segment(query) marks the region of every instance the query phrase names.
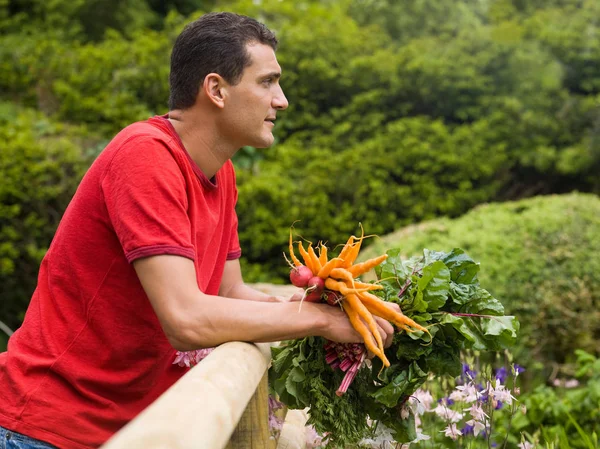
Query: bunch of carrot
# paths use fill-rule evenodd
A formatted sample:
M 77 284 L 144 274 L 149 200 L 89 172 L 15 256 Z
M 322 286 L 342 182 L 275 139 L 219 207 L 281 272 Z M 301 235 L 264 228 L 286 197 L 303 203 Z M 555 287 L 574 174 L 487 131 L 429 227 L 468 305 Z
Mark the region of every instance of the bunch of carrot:
M 382 289 L 381 285 L 361 282 L 356 278 L 380 264 L 387 258 L 387 253 L 360 263 L 355 263 L 365 236 L 363 230 L 359 238 L 352 234 L 337 257 L 328 259 L 327 247 L 321 243 L 318 247 L 318 255 L 310 242 L 305 250 L 302 240 L 296 245 L 304 263 L 297 258 L 294 251 L 294 244 L 290 229 L 289 251 L 293 267 L 289 277 L 293 285 L 306 289 L 305 300 L 312 301 L 326 300 L 330 305 L 340 305 L 346 313 L 353 327 L 362 337 L 366 348 L 382 360 L 384 366 L 388 368 L 390 364 L 384 352 L 384 345 L 373 315 L 381 317 L 407 332 L 418 330 L 428 332 L 425 328 L 403 314 L 388 307 L 385 302 L 370 291 Z

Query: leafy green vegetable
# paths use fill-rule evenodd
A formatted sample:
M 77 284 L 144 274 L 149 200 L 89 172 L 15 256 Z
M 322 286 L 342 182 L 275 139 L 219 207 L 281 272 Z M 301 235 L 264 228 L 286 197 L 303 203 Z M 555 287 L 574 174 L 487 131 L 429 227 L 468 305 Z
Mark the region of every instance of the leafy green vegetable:
M 338 397 L 335 393 L 343 377 L 341 370 L 334 370 L 325 362 L 324 338 L 312 337 L 291 341 L 273 350 L 273 362 L 269 373 L 270 387 L 289 408 L 309 408 L 309 422 L 321 433 L 327 435 L 327 447 L 340 448 L 356 443 L 370 435 L 376 424 L 380 422 L 391 429 L 397 442 L 409 442 L 416 437 L 414 415 L 402 420 L 400 413 L 406 401 L 430 376 L 457 376 L 461 373 L 460 350 L 497 351 L 509 347 L 516 341 L 519 324 L 514 316 L 505 316 L 502 304 L 480 285 L 477 276 L 481 267 L 461 249 L 457 248 L 448 253 L 424 250 L 421 257 L 403 259 L 399 249 L 388 250 L 388 259 L 376 268 L 379 283 L 385 288 L 378 292 L 382 299 L 397 303 L 405 314 L 427 328 L 431 332 L 396 333 L 391 347 L 385 350 L 391 365 L 385 369 L 377 358 L 362 367 L 345 395 Z

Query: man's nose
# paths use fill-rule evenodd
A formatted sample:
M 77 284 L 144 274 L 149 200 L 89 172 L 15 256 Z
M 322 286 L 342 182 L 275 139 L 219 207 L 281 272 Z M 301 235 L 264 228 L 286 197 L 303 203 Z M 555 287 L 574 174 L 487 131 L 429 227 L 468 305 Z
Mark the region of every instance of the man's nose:
M 286 97 L 281 88 L 279 88 L 279 92 L 275 96 L 272 103 L 274 108 L 280 110 L 285 110 L 289 105 L 288 101 Z

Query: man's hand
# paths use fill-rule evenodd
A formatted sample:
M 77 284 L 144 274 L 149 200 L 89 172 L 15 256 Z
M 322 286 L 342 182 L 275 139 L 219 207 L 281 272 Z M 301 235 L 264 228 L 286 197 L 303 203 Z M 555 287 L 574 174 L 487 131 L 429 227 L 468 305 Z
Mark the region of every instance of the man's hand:
M 378 331 L 382 339 L 385 348 L 390 347 L 393 341 L 394 333 L 394 326 L 386 320 L 380 317 L 374 315 Z M 337 309 L 341 316 L 341 319 L 349 324 L 348 316 L 342 311 L 340 307 L 327 305 L 332 309 Z M 386 302 L 385 305 L 396 312 L 400 312 L 400 308 L 397 304 Z M 290 301 L 300 301 L 304 292 L 300 292 L 293 295 L 290 299 Z M 359 337 L 358 342 L 363 343 L 363 339 Z M 329 338 L 335 341 L 339 341 L 332 338 Z M 351 343 L 356 341 L 347 341 Z M 355 331 L 358 336 L 359 334 Z

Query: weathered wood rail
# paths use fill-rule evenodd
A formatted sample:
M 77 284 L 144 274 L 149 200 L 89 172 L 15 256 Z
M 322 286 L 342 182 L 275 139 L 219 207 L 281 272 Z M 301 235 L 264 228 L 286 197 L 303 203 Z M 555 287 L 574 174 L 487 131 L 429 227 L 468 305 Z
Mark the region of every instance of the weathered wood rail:
M 193 368 L 151 405 L 104 444 L 101 449 L 221 449 L 261 449 L 277 447 L 277 442 L 270 438 L 268 423 L 268 395 L 267 372 L 271 357 L 269 344 L 254 344 L 238 342 L 230 342 L 217 347 L 203 361 Z M 299 447 L 286 441 L 284 446 L 290 449 Z
M 306 441 L 305 433 L 306 413 L 293 410 L 287 414 L 285 423 L 278 441 L 271 439 L 268 423 L 268 391 L 267 372 L 271 359 L 271 344 L 232 342 L 218 346 L 200 363 L 194 367 L 160 397 L 104 444 L 100 449 L 304 449 Z M 254 284 L 255 288 L 274 295 L 290 296 L 298 289 L 288 286 L 274 286 L 267 284 Z

